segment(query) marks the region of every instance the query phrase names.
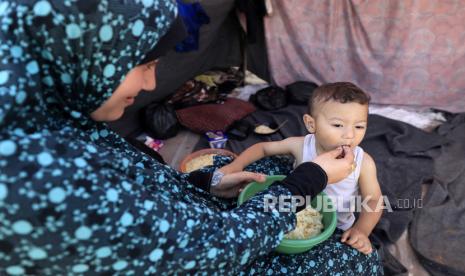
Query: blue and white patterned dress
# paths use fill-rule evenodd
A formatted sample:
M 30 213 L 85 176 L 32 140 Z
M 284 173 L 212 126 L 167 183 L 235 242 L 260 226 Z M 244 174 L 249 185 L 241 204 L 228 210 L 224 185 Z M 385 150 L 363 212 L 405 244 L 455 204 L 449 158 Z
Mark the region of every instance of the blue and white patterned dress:
M 288 190 L 280 186 L 273 187 L 238 208 L 233 202 L 213 197 L 189 183 L 183 175 L 137 151 L 104 124 L 93 122 L 88 115 L 109 97 L 130 69 L 137 65 L 164 34 L 177 14 L 177 6 L 171 1 L 149 0 L 82 0 L 38 1 L 17 0 L 0 2 L 0 275 L 114 275 L 211 274 L 298 273 L 348 275 L 382 273 L 376 253 L 366 257 L 333 238 L 307 253 L 287 257 L 273 253 L 284 233 L 294 228 L 295 214 L 263 211 L 263 197 L 265 193 L 274 195 L 291 194 Z

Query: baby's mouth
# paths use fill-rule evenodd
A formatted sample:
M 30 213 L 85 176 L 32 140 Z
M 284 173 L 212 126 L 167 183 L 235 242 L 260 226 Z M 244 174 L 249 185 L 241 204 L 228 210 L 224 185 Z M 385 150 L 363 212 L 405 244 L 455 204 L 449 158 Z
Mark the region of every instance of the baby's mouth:
M 341 154 L 336 157 L 336 159 L 341 159 L 345 157 L 346 151 L 346 150 L 350 150 L 351 146 L 349 145 L 340 145 L 342 146 L 337 146 L 339 147 L 337 148 L 342 147 L 342 151 Z

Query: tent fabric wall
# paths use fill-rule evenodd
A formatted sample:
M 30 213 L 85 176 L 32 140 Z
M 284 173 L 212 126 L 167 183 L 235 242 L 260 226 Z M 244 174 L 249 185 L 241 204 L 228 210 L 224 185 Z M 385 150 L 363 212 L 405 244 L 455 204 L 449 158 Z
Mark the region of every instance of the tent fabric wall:
M 462 17 L 465 12 L 465 2 L 457 0 L 444 1 L 440 0 L 401 1 L 381 0 L 372 1 L 352 0 L 289 0 L 283 1 L 273 0 L 273 14 L 265 19 L 265 32 L 271 75 L 274 82 L 281 86 L 300 80 L 307 80 L 322 83 L 340 81 L 352 81 L 371 94 L 374 103 L 429 106 L 455 112 L 465 111 L 465 22 Z
M 139 113 L 142 108 L 154 101 L 160 101 L 170 95 L 187 80 L 196 75 L 215 67 L 220 67 L 237 66 L 241 64 L 240 41 L 240 26 L 232 12 L 234 7 L 234 0 L 202 0 L 200 3 L 210 18 L 210 23 L 201 26 L 199 37 L 199 49 L 195 51 L 180 53 L 172 51 L 160 59 L 159 65 L 157 67 L 157 86 L 156 90 L 149 93 L 142 93 L 136 98 L 136 102 L 131 106 L 127 108 L 123 117 L 119 120 L 110 124 L 110 127 L 122 135 L 125 136 L 140 129 L 140 124 Z

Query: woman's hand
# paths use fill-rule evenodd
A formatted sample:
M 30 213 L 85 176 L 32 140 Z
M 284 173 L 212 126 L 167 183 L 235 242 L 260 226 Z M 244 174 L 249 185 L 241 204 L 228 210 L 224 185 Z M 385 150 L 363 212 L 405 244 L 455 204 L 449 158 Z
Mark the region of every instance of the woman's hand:
M 352 227 L 343 233 L 341 240 L 341 242 L 345 243 L 356 249 L 362 253 L 367 255 L 371 253 L 373 251 L 371 243 L 367 235 L 355 227 Z
M 345 178 L 353 171 L 354 167 L 354 156 L 353 152 L 350 148 L 344 147 L 345 148 L 339 147 L 338 148 L 328 152 L 321 154 L 311 161 L 317 164 L 326 172 L 328 179 L 328 184 L 332 183 L 336 183 Z M 344 157 L 340 158 L 342 151 L 344 151 Z
M 243 171 L 240 172 L 230 173 L 229 174 L 222 170 L 224 167 L 219 170 L 226 174 L 222 178 L 220 183 L 217 185 L 210 188 L 210 193 L 218 197 L 228 198 L 232 198 L 237 197 L 240 191 L 249 183 L 254 181 L 257 182 L 265 182 L 266 176 L 262 174 Z

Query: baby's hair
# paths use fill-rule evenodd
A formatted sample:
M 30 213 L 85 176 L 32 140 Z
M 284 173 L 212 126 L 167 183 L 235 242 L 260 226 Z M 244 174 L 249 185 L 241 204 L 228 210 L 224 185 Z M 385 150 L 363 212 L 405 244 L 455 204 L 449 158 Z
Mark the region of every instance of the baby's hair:
M 308 102 L 308 114 L 312 115 L 312 111 L 314 110 L 314 104 L 326 102 L 331 100 L 336 101 L 342 103 L 346 103 L 355 102 L 363 105 L 368 104 L 370 100 L 370 96 L 366 93 L 360 88 L 354 84 L 349 82 L 337 82 L 331 83 L 323 84 L 313 91 L 313 93 Z

